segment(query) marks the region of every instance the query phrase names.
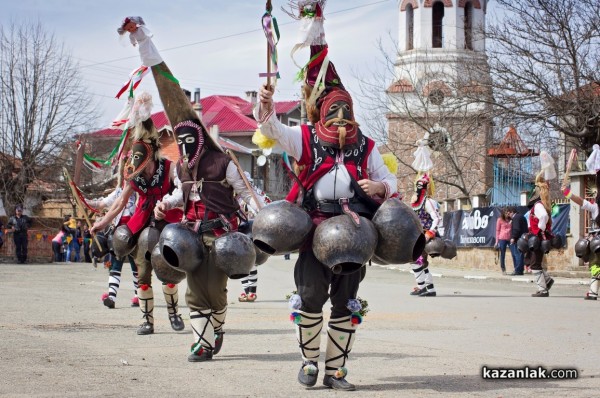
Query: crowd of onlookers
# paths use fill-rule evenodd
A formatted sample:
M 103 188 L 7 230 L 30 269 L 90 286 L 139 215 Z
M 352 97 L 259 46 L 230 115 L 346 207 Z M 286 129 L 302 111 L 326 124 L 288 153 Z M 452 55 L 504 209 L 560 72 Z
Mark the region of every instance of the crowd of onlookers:
M 52 240 L 52 246 L 55 262 L 92 262 L 90 246 L 91 242 L 91 235 L 89 231 L 88 225 L 77 220 L 68 214 L 64 219 L 63 225 L 58 233 Z

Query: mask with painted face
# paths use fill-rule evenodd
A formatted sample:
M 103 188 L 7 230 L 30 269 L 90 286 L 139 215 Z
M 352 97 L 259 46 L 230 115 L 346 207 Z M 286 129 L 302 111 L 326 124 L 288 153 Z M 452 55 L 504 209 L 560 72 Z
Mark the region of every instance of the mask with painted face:
M 339 148 L 350 147 L 357 144 L 358 140 L 358 124 L 354 119 L 352 99 L 347 91 L 340 89 L 334 89 L 323 97 L 320 103 L 320 120 L 315 126 L 317 135 L 321 141 L 323 145 Z
M 124 176 L 125 180 L 130 181 L 141 173 L 145 168 L 149 162 L 153 160 L 156 149 L 154 145 L 143 141 L 135 141 L 132 146 L 131 155 L 126 164 L 124 170 Z
M 204 134 L 201 126 L 193 121 L 189 120 L 180 123 L 175 126 L 175 134 L 180 156 L 180 162 L 183 164 L 187 163 L 188 167 L 191 168 L 196 164 L 204 144 Z

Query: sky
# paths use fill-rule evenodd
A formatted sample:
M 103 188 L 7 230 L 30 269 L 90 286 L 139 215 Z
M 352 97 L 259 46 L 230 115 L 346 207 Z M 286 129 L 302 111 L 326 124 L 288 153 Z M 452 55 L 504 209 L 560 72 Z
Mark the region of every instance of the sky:
M 125 95 L 118 101 L 114 95 L 128 79 L 129 73 L 141 65 L 137 48 L 132 47 L 127 37 L 120 38 L 116 31 L 125 16 L 142 16 L 154 36 L 152 40 L 182 87 L 190 91 L 200 88 L 202 97 L 219 94 L 245 97 L 245 92 L 258 89 L 263 81 L 257 74 L 266 71 L 266 42 L 261 26 L 261 18 L 265 9 L 265 0 L 173 0 L 169 1 L 145 0 L 0 0 L 0 24 L 20 23 L 24 21 L 41 22 L 46 30 L 64 44 L 80 67 L 83 82 L 93 96 L 100 117 L 96 123 L 98 128 L 106 128 L 125 105 Z M 329 55 L 347 89 L 354 95 L 360 93 L 356 76 L 371 74 L 377 60 L 382 58 L 377 44 L 379 40 L 390 42 L 389 37 L 397 38 L 398 14 L 398 0 L 328 0 L 325 11 L 325 32 L 330 49 Z M 280 101 L 299 99 L 300 83 L 293 81 L 298 70 L 289 54 L 296 40 L 299 23 L 283 12 L 280 7 L 287 5 L 287 0 L 273 0 L 273 14 L 278 20 L 281 36 L 278 47 L 281 78 L 274 99 Z M 148 75 L 138 89 L 150 92 L 154 97 L 154 112 L 162 109 L 152 77 Z M 308 49 L 296 53 L 297 62 L 302 65 L 308 61 Z M 360 122 L 361 109 L 355 109 Z

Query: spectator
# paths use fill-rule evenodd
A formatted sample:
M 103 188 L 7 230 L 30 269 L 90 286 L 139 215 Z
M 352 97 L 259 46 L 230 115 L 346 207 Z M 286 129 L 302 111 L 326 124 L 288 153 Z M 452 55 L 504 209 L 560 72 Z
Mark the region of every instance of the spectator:
M 27 255 L 28 237 L 27 232 L 31 225 L 31 219 L 27 216 L 23 214 L 23 209 L 21 205 L 17 205 L 15 209 L 15 215 L 10 218 L 7 225 L 13 233 L 13 237 L 16 249 L 16 256 L 19 264 L 24 264 L 27 259 Z
M 496 228 L 496 238 L 495 249 L 499 251 L 500 263 L 502 274 L 506 275 L 505 257 L 506 253 L 506 249 L 510 241 L 511 235 L 511 226 L 510 219 L 507 214 L 506 209 L 501 209 L 500 216 L 497 221 Z
M 84 258 L 86 263 L 90 263 L 92 262 L 91 255 L 91 249 L 90 245 L 92 244 L 92 238 L 87 224 L 83 224 L 83 240 Z
M 74 248 L 73 245 L 73 241 L 75 233 L 76 226 L 76 222 L 75 218 L 70 215 L 65 215 L 63 225 L 65 225 L 67 231 L 65 239 L 66 239 L 66 262 L 69 263 L 71 262 L 72 254 Z
M 82 225 L 79 219 L 76 223 L 76 227 L 73 234 L 73 238 L 72 245 L 73 243 L 72 251 L 74 252 L 73 261 L 76 262 L 81 262 L 81 248 L 83 241 L 82 229 Z
M 54 255 L 54 262 L 63 262 L 63 252 L 62 248 L 63 244 L 67 231 L 65 226 L 63 225 L 58 233 L 52 240 L 52 247 Z
M 516 242 L 521 236 L 523 234 L 528 232 L 528 224 L 523 214 L 517 212 L 516 207 L 509 207 L 507 210 L 507 214 L 511 221 L 511 225 L 510 248 L 513 259 L 514 267 L 514 271 L 511 275 L 513 276 L 518 275 L 523 275 L 524 269 L 524 254 L 518 250 Z

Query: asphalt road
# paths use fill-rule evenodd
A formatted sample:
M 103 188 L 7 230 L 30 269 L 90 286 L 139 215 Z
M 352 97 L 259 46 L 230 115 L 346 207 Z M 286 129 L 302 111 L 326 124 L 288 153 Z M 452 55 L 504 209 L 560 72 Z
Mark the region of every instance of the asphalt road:
M 190 363 L 186 360 L 192 340 L 184 298 L 185 282 L 180 288 L 180 301 L 186 326 L 184 332 L 175 332 L 170 328 L 163 296 L 155 297 L 155 335 L 137 336 L 135 332 L 141 321 L 141 310 L 128 307 L 133 291 L 130 276 L 125 270 L 116 308 L 111 310 L 101 304 L 100 295 L 106 288 L 108 271 L 86 264 L 0 265 L 0 395 L 14 397 L 99 397 L 226 396 L 253 397 L 354 395 L 372 397 L 467 397 L 596 397 L 600 386 L 600 364 L 598 357 L 600 330 L 600 302 L 584 301 L 585 285 L 556 283 L 549 298 L 532 298 L 534 285 L 503 279 L 465 279 L 460 275 L 435 279 L 438 297 L 429 298 L 408 296 L 414 282 L 411 273 L 371 266 L 358 294 L 369 302 L 370 311 L 362 324 L 348 364 L 348 380 L 357 385 L 358 391 L 353 393 L 336 392 L 321 386 L 306 390 L 297 383 L 296 377 L 301 361 L 285 296 L 294 289 L 292 271 L 294 262 L 278 257 L 259 267 L 258 301 L 251 303 L 236 302 L 242 286 L 238 280 L 229 282 L 229 306 L 223 350 L 209 363 Z M 490 368 L 514 368 L 533 367 L 578 369 L 578 380 L 482 380 L 482 366 Z

